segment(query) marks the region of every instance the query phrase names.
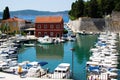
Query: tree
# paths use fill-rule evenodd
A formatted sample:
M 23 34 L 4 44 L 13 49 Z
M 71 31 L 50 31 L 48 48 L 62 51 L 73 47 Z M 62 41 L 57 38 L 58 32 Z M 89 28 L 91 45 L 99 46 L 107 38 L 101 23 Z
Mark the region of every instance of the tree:
M 76 19 L 84 15 L 84 1 L 83 0 L 79 0 L 77 1 L 73 3 L 72 2 L 71 11 L 70 9 L 69 13 L 71 19 Z
M 105 15 L 111 14 L 114 8 L 115 8 L 115 4 L 116 0 L 101 0 L 101 4 L 102 14 Z
M 77 1 L 75 2 L 73 2 L 71 8 L 71 10 L 69 12 L 70 19 L 72 19 L 73 20 L 77 18 L 76 13 L 76 5 Z
M 4 33 L 9 33 L 10 31 L 10 26 L 8 25 L 2 24 L 0 28 L 1 32 Z
M 84 16 L 89 16 L 90 6 L 89 8 L 90 1 L 88 1 L 84 3 Z
M 120 9 L 120 0 L 76 0 L 76 1 L 72 3 L 71 8 L 71 10 L 69 12 L 70 19 L 76 19 L 82 16 L 85 16 L 95 18 L 100 18 L 105 16 L 106 15 L 111 14 L 113 10 L 120 11 L 119 7 Z
M 80 17 L 84 15 L 84 1 L 82 0 L 78 0 L 77 5 L 76 3 L 77 10 L 76 8 L 77 16 L 78 17 Z
M 3 12 L 3 20 L 11 18 L 10 17 L 9 8 L 7 7 L 6 6 Z
M 99 11 L 98 4 L 97 0 L 91 0 L 89 6 L 90 7 L 89 12 L 89 16 L 93 18 L 98 18 L 99 16 Z
M 114 11 L 120 11 L 120 2 L 118 2 L 115 7 Z
M 106 0 L 106 3 L 105 8 L 106 14 L 111 14 L 113 10 L 115 7 L 115 5 L 114 0 Z

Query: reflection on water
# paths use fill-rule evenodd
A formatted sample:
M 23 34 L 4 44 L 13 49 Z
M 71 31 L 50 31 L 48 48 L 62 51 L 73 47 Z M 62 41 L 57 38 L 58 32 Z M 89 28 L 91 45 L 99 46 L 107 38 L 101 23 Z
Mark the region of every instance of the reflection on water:
M 63 58 L 64 50 L 64 46 L 63 48 L 64 44 L 57 44 L 53 45 L 55 44 L 47 45 L 42 45 L 38 44 L 40 45 L 36 46 L 36 54 L 38 59 L 62 59 Z
M 90 35 L 82 36 L 81 34 L 80 38 L 79 36 L 77 42 L 73 45 L 76 50 L 75 49 L 75 53 L 79 63 L 81 64 L 84 60 L 84 59 L 87 60 L 89 59 L 90 53 L 89 51 L 92 46 L 93 48 L 93 46 L 95 43 L 97 39 L 97 37 L 95 34 L 94 36 Z
M 80 35 L 82 36 L 77 36 L 77 41 L 73 42 L 69 42 L 69 41 L 65 43 L 60 44 L 44 45 L 39 45 L 41 44 L 37 43 L 36 47 L 24 47 L 24 51 L 23 49 L 18 56 L 18 62 L 21 62 L 26 60 L 33 61 L 47 61 L 48 63 L 45 67 L 50 69 L 52 72 L 58 64 L 64 62 L 70 63 L 71 65 L 71 71 L 72 69 L 72 51 L 69 49 L 74 48 L 75 50 L 73 52 L 74 62 L 73 60 L 74 70 L 73 68 L 74 76 L 74 80 L 86 80 L 86 71 L 85 67 L 86 65 L 86 61 L 88 61 L 90 54 L 89 50 L 90 50 L 91 46 L 92 48 L 95 43 L 97 38 L 97 36 L 93 35 L 88 35 L 84 36 Z
M 74 68 L 75 66 L 74 71 L 74 75 L 75 73 L 74 79 L 77 80 L 86 80 L 86 61 L 88 61 L 90 54 L 89 49 L 90 51 L 91 46 L 92 48 L 95 43 L 97 39 L 97 36 L 96 35 L 92 36 L 94 35 L 88 35 L 84 36 L 82 35 L 77 37 L 77 41 L 73 44 L 73 47 L 75 48 L 74 55 L 74 59 L 75 57 L 74 62 L 75 60 L 74 64 Z

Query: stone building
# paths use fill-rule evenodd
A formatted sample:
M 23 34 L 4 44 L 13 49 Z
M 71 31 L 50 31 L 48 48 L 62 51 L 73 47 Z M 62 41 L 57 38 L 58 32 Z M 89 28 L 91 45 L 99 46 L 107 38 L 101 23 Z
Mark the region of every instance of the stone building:
M 1 27 L 5 27 L 9 30 L 6 31 L 9 33 L 15 32 L 18 32 L 25 27 L 25 20 L 15 17 L 14 18 L 10 18 L 5 20 L 2 20 L 1 25 Z

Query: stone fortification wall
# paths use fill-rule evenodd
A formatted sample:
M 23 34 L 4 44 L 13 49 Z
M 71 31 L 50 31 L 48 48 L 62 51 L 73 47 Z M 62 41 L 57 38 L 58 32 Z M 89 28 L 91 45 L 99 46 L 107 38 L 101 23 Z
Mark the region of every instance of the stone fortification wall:
M 108 22 L 110 31 L 115 32 L 120 32 L 120 12 L 112 12 L 112 14 L 110 20 Z
M 94 32 L 103 31 L 105 26 L 105 20 L 100 18 L 82 18 L 80 29 L 80 30 L 84 30 L 90 32 Z
M 83 31 L 90 32 L 94 32 L 103 31 L 105 27 L 105 20 L 101 18 L 80 18 L 77 20 L 73 21 L 69 21 L 70 28 L 74 31 L 72 32 L 78 32 Z
M 76 20 L 72 21 L 68 21 L 70 22 L 68 23 L 70 28 L 71 28 L 73 32 L 79 32 L 83 31 L 90 32 L 101 32 L 105 31 L 118 32 L 116 33 L 120 32 L 120 12 L 114 12 L 111 14 L 112 15 L 108 17 L 107 15 L 106 18 L 80 18 Z

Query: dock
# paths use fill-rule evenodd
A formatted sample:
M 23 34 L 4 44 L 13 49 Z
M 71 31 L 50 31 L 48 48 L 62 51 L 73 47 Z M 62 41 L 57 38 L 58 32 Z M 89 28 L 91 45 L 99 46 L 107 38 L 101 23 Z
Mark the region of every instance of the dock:
M 29 77 L 22 77 L 21 79 L 19 75 L 17 75 L 6 73 L 0 72 L 0 80 L 74 80 L 72 79 L 47 79 L 41 78 Z

